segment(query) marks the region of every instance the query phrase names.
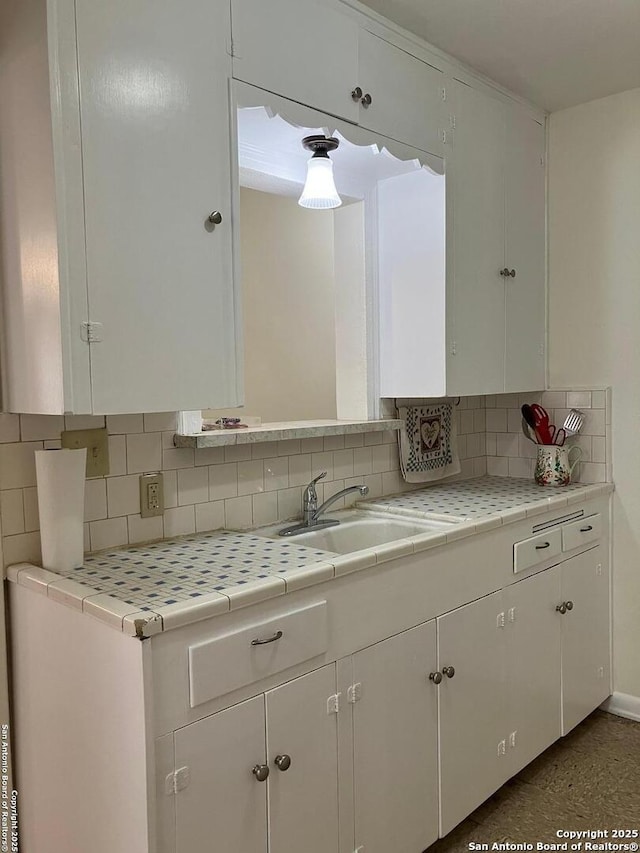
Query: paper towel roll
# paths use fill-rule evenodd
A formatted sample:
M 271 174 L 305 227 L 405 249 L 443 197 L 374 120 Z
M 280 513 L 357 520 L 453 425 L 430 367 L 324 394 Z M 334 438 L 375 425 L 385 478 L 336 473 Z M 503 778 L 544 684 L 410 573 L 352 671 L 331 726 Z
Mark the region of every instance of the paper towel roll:
M 84 496 L 86 461 L 86 448 L 35 451 L 35 457 L 43 568 L 55 571 L 65 571 L 82 566 L 84 555 L 83 523 L 84 519 Z

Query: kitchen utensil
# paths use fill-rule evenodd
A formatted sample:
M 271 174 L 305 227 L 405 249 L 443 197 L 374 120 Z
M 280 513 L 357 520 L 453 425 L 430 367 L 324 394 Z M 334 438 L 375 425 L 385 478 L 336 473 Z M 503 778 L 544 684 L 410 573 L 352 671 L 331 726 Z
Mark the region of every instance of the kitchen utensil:
M 522 427 L 522 431 L 526 438 L 532 442 L 538 445 L 537 439 L 533 430 L 526 421 L 523 416 L 521 423 Z
M 583 412 L 574 408 L 575 409 L 571 409 L 564 422 L 563 428 L 567 437 L 573 436 L 579 432 L 584 424 L 585 416 Z
M 557 446 L 564 446 L 566 438 L 566 432 L 564 428 L 559 428 L 561 429 L 556 430 L 553 437 L 553 443 Z
M 534 477 L 537 484 L 545 486 L 564 486 L 570 483 L 573 470 L 582 456 L 582 448 L 575 446 L 569 448 L 553 445 L 549 446 L 539 446 Z M 574 453 L 574 460 L 571 461 L 571 453 Z
M 549 424 L 549 416 L 546 410 L 541 406 L 537 404 L 533 404 L 530 408 L 533 413 L 535 420 L 535 430 L 541 444 L 545 445 L 549 445 L 553 444 L 553 439 L 555 431 L 555 427 Z
M 532 409 L 528 404 L 524 404 L 521 408 L 522 415 L 525 422 L 531 430 L 534 436 L 537 443 L 541 443 L 540 438 L 537 433 L 536 428 L 536 420 L 535 415 Z

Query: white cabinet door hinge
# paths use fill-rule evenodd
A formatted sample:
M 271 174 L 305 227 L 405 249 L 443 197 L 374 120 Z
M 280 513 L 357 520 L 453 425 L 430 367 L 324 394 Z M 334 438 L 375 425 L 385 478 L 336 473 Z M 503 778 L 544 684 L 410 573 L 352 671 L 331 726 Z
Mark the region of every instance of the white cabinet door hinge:
M 511 732 L 509 736 L 509 747 L 511 748 L 515 748 L 516 746 L 517 734 L 517 730 L 512 732 Z
M 450 126 L 453 129 L 457 128 L 456 127 L 456 117 L 453 113 L 449 116 Z
M 452 341 L 451 346 L 451 355 L 453 356 L 457 355 L 457 343 L 456 341 Z
M 190 768 L 186 766 L 180 768 L 166 776 L 165 783 L 165 793 L 168 795 L 173 795 L 186 788 L 190 782 Z
M 440 93 L 441 95 L 441 99 L 444 101 L 446 101 L 446 87 L 441 87 Z
M 446 130 L 441 128 L 438 132 L 438 135 L 441 142 L 446 145 L 447 143 L 447 132 Z
M 545 164 L 545 158 L 544 156 L 540 156 L 540 166 L 544 168 Z
M 600 562 L 596 567 L 596 574 L 597 576 L 601 576 L 602 574 L 602 565 Z
M 103 339 L 103 328 L 102 323 L 86 321 L 81 323 L 81 338 L 84 342 L 93 343 L 101 342 Z
M 354 704 L 359 701 L 362 697 L 362 684 L 359 682 L 350 686 L 347 691 L 347 700 L 350 704 Z
M 497 751 L 498 757 L 502 757 L 502 756 L 506 755 L 506 740 L 502 739 L 498 744 L 497 747 Z
M 513 624 L 516 620 L 516 609 L 517 608 L 513 607 L 508 610 L 508 621 Z
M 327 714 L 338 714 L 340 707 L 340 699 L 341 693 L 339 692 L 327 698 Z
M 505 614 L 506 613 L 502 612 L 498 614 L 497 613 L 496 622 L 497 628 L 505 628 L 506 622 L 505 618 Z

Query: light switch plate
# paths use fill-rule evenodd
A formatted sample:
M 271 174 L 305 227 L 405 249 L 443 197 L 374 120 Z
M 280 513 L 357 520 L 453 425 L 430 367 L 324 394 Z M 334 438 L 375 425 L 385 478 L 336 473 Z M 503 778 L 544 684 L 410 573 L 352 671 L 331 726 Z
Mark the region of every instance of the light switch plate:
M 74 449 L 87 448 L 86 477 L 91 478 L 109 475 L 110 470 L 109 463 L 108 432 L 106 428 L 65 431 L 61 433 L 61 443 L 63 448 Z
M 160 471 L 156 473 L 141 475 L 139 479 L 140 487 L 140 513 L 142 518 L 146 518 L 163 515 L 164 509 L 164 498 L 163 475 Z

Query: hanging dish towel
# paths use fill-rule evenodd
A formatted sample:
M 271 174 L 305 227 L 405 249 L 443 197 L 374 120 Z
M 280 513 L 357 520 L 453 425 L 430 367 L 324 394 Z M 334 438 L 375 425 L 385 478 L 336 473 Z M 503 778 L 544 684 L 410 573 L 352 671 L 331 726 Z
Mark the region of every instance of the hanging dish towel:
M 399 431 L 399 444 L 401 468 L 405 481 L 412 483 L 424 483 L 439 480 L 460 472 L 461 468 L 457 450 L 457 436 L 452 402 L 442 402 L 413 406 L 398 407 L 399 416 L 404 422 L 404 428 Z

